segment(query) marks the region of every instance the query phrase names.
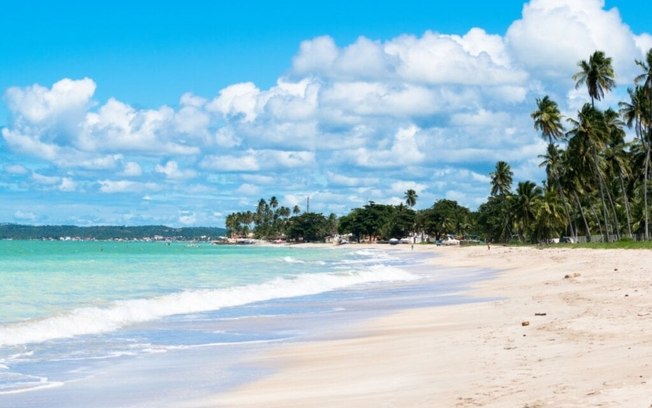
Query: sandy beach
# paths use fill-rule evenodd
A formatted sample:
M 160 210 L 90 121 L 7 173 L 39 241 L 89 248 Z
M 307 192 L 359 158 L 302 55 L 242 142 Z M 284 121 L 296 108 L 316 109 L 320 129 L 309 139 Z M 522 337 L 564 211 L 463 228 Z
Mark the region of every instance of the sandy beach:
M 430 261 L 433 267 L 491 267 L 501 271 L 497 278 L 477 284 L 471 291 L 474 296 L 498 299 L 479 303 L 430 308 L 410 309 L 372 321 L 338 339 L 284 346 L 250 363 L 278 369 L 275 374 L 218 397 L 189 404 L 194 407 L 574 407 L 652 407 L 652 282 L 650 278 L 652 255 L 649 251 L 625 250 L 599 250 L 517 247 L 418 247 L 414 250 L 435 251 L 439 255 Z

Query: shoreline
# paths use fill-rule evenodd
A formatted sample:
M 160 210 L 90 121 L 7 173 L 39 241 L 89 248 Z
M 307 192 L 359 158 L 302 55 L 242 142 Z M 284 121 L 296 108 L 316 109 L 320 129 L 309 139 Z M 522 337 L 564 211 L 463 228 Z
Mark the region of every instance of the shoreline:
M 200 401 L 189 402 L 188 407 L 312 407 L 353 406 L 468 407 L 481 406 L 502 407 L 649 406 L 652 402 L 648 385 L 652 378 L 652 285 L 648 282 L 650 251 L 515 247 L 443 247 L 415 246 L 414 251 L 426 251 L 438 254 L 429 261 L 431 267 L 479 268 L 499 270 L 496 277 L 473 285 L 468 295 L 499 300 L 404 310 L 368 322 L 337 339 L 284 345 L 248 363 L 278 369 L 272 375 L 229 392 Z M 354 245 L 363 248 L 410 250 L 410 246 Z

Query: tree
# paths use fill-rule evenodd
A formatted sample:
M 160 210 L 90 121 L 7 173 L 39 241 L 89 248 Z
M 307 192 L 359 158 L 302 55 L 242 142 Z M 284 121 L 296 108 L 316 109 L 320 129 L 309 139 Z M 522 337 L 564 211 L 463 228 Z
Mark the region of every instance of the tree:
M 566 220 L 568 220 L 571 233 L 572 236 L 576 236 L 574 226 L 573 226 L 570 214 L 569 204 L 561 182 L 564 169 L 563 157 L 565 152 L 558 147 L 557 145 L 550 143 L 547 148 L 546 154 L 538 156 L 544 160 L 539 165 L 539 167 L 545 167 L 547 177 L 549 192 L 545 192 L 558 195 L 564 210 Z
M 599 192 L 602 205 L 605 238 L 608 242 L 611 223 L 609 222 L 609 218 L 607 206 L 607 193 L 605 189 L 605 174 L 606 166 L 603 153 L 608 137 L 608 132 L 603 113 L 596 109 L 591 105 L 585 104 L 578 114 L 578 119 L 568 118 L 573 127 L 568 133 L 571 137 L 568 148 L 577 170 L 580 172 L 582 177 L 586 177 L 591 174 Z
M 511 170 L 509 164 L 503 161 L 499 161 L 496 164 L 495 172 L 491 173 L 491 182 L 492 186 L 491 193 L 492 196 L 499 195 L 503 195 L 509 193 L 511 189 L 513 172 Z
M 638 126 L 637 131 L 642 148 L 645 153 L 643 185 L 645 236 L 645 240 L 649 239 L 649 213 L 647 189 L 650 166 L 650 158 L 652 147 L 652 49 L 648 49 L 645 61 L 636 60 L 636 64 L 644 71 L 636 77 L 634 82 L 637 86 L 637 91 L 635 92 L 636 102 L 633 97 L 633 92 L 629 92 L 632 103 L 637 108 L 636 117 Z M 625 118 L 626 121 L 631 128 L 631 121 Z
M 307 242 L 324 241 L 325 236 L 329 234 L 329 228 L 328 221 L 322 214 L 312 213 L 306 213 L 290 218 L 287 229 L 287 239 L 300 240 Z
M 611 64 L 612 60 L 601 51 L 595 51 L 589 58 L 588 62 L 584 60 L 579 61 L 577 65 L 581 69 L 571 77 L 576 81 L 576 89 L 586 84 L 588 93 L 591 98 L 591 106 L 594 106 L 594 100 L 600 100 L 604 97 L 605 91 L 609 91 L 616 85 L 615 80 L 615 73 Z
M 416 219 L 416 215 L 415 211 L 400 204 L 399 206 L 392 206 L 382 227 L 381 228 L 381 237 L 386 240 L 393 238 L 402 238 L 407 236 L 414 230 Z
M 540 99 L 536 99 L 537 106 L 537 110 L 532 113 L 531 117 L 534 121 L 534 128 L 541 132 L 543 138 L 551 144 L 564 137 L 564 130 L 561 122 L 562 116 L 558 108 L 557 102 L 552 101 L 547 95 Z
M 467 208 L 460 206 L 457 202 L 452 200 L 442 199 L 433 204 L 431 208 L 423 210 L 424 218 L 423 222 L 426 233 L 438 239 L 447 234 L 453 234 L 460 235 L 464 234 L 465 225 L 469 223 L 470 212 Z
M 635 84 L 641 86 L 645 90 L 648 99 L 652 100 L 652 48 L 647 51 L 645 61 L 636 60 L 635 63 L 641 68 L 643 72 L 636 77 L 634 81 Z
M 542 189 L 529 180 L 524 182 L 519 182 L 517 188 L 512 208 L 514 215 L 516 228 L 522 240 L 526 240 L 532 236 L 538 203 L 542 195 Z
M 301 210 L 299 206 L 297 205 L 295 205 L 292 210 L 292 213 L 295 215 L 297 215 L 301 213 Z
M 410 207 L 410 208 L 415 207 L 418 196 L 415 190 L 411 189 L 408 189 L 405 193 L 404 197 L 406 205 Z

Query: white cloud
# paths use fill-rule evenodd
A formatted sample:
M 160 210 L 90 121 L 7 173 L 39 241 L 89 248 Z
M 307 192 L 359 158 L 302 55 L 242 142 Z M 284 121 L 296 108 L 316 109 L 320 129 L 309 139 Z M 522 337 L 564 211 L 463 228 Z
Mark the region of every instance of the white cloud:
M 77 183 L 72 179 L 68 177 L 61 178 L 61 182 L 58 188 L 61 191 L 68 192 L 72 192 L 76 190 L 77 188 Z
M 170 180 L 182 180 L 192 178 L 196 176 L 196 172 L 193 170 L 186 170 L 180 169 L 176 161 L 170 160 L 164 165 L 157 164 L 155 168 L 156 172 L 163 174 Z
M 191 212 L 182 212 L 179 216 L 178 220 L 180 224 L 187 225 L 192 225 L 196 224 L 197 220 L 197 216 L 195 213 Z
M 276 177 L 266 175 L 256 174 L 243 174 L 239 177 L 243 180 L 247 182 L 258 184 L 268 184 L 266 185 L 272 184 L 278 181 Z
M 235 190 L 237 194 L 241 194 L 247 196 L 255 196 L 260 194 L 260 188 L 254 185 L 247 183 L 245 183 L 241 185 Z
M 392 183 L 391 183 L 389 191 L 393 194 L 398 194 L 402 196 L 407 190 L 412 189 L 416 191 L 418 195 L 429 188 L 426 184 L 410 181 L 397 181 Z
M 360 148 L 343 156 L 360 166 L 372 168 L 381 168 L 398 167 L 416 164 L 424 160 L 425 154 L 420 150 L 416 137 L 419 129 L 413 125 L 406 128 L 402 128 L 397 131 L 389 148 L 390 149 L 379 147 L 373 149 L 365 148 Z
M 227 117 L 240 117 L 245 121 L 250 122 L 256 119 L 257 115 L 257 98 L 261 91 L 251 82 L 247 82 L 231 85 L 221 90 L 218 97 L 209 103 L 208 109 L 222 114 Z
M 329 35 L 302 41 L 289 70 L 271 86 L 262 88 L 249 81 L 226 86 L 216 95 L 199 96 L 189 92 L 182 94 L 176 106 L 137 107 L 115 98 L 94 101 L 96 84 L 92 79 L 64 79 L 49 86 L 11 87 L 5 94 L 10 118 L 0 132 L 8 149 L 6 163 L 28 163 L 38 174 L 19 165 L 4 165 L 5 183 L 18 190 L 31 182 L 39 190 L 64 190 L 83 194 L 104 193 L 137 193 L 142 206 L 177 208 L 191 196 L 218 197 L 231 207 L 254 196 L 280 194 L 304 207 L 307 194 L 319 199 L 319 208 L 347 210 L 349 206 L 390 199 L 398 202 L 407 188 L 418 190 L 422 202 L 448 196 L 476 205 L 488 193 L 488 176 L 474 169 L 487 168 L 498 160 L 507 160 L 518 175 L 540 181 L 542 172 L 536 164 L 545 147 L 529 119 L 537 98 L 550 93 L 565 114 L 573 115 L 588 99 L 585 89 L 574 90 L 571 78 L 579 59 L 585 59 L 597 48 L 612 56 L 620 83 L 626 83 L 638 69 L 633 62 L 652 46 L 650 33 L 633 33 L 614 8 L 606 11 L 602 0 L 533 0 L 525 5 L 523 14 L 502 37 L 476 27 L 459 36 L 429 31 L 419 35 L 409 33 L 392 38 L 374 39 L 361 36 L 351 43 L 338 45 Z M 180 217 L 193 217 L 199 223 L 212 218 L 201 210 L 189 210 L 188 214 L 168 213 L 147 219 L 181 223 Z M 603 103 L 613 106 L 625 91 L 621 87 Z M 117 211 L 110 219 L 145 220 L 133 213 L 120 215 Z M 450 166 L 448 174 L 439 174 L 440 166 Z M 150 193 L 170 189 L 151 200 Z M 31 174 L 31 181 L 11 175 Z M 165 186 L 151 183 L 165 176 Z M 193 178 L 192 186 L 177 182 Z M 233 208 L 211 208 L 222 213 Z
M 44 185 L 53 185 L 58 184 L 61 180 L 61 178 L 57 176 L 46 176 L 35 172 L 33 173 L 32 174 L 32 178 L 37 184 Z
M 32 123 L 41 124 L 49 122 L 59 122 L 62 118 L 84 112 L 89 105 L 96 88 L 94 81 L 88 78 L 80 80 L 73 80 L 65 78 L 53 84 L 50 89 L 36 84 L 26 88 L 11 87 L 6 92 L 7 105 L 18 121 L 25 120 Z
M 260 169 L 260 166 L 257 159 L 254 154 L 246 153 L 248 154 L 238 156 L 234 155 L 218 155 L 208 156 L 202 161 L 201 166 L 206 169 L 230 172 L 246 171 L 256 171 Z
M 570 78 L 577 70 L 577 61 L 586 59 L 596 50 L 602 50 L 613 59 L 614 66 L 619 79 L 629 81 L 631 76 L 632 60 L 641 53 L 637 48 L 637 41 L 628 25 L 623 23 L 617 9 L 604 10 L 604 0 L 532 0 L 523 7 L 523 17 L 512 24 L 506 33 L 506 40 L 516 60 L 540 76 L 564 79 L 566 83 L 570 83 Z
M 300 75 L 308 75 L 315 72 L 325 71 L 331 68 L 339 53 L 339 51 L 332 38 L 328 36 L 323 36 L 301 42 L 299 53 L 293 58 L 293 70 Z
M 32 212 L 19 210 L 14 213 L 14 217 L 16 220 L 25 221 L 34 221 L 37 219 L 37 215 Z
M 165 106 L 155 109 L 138 110 L 126 104 L 112 98 L 96 112 L 88 112 L 83 124 L 77 147 L 84 151 L 135 151 L 147 153 L 177 154 L 182 155 L 195 154 L 199 152 L 198 147 L 185 145 L 175 141 L 172 132 L 175 115 L 174 109 Z
M 10 174 L 21 175 L 29 173 L 29 171 L 26 167 L 16 164 L 18 165 L 5 165 L 4 168 L 5 172 L 6 172 Z
M 123 172 L 119 173 L 123 176 L 132 177 L 137 177 L 141 175 L 142 175 L 142 169 L 140 165 L 136 162 L 128 162 L 124 164 Z
M 356 177 L 343 174 L 339 174 L 328 170 L 327 174 L 327 178 L 329 186 L 340 187 L 355 187 L 367 185 L 374 185 L 378 183 L 380 179 L 368 177 Z
M 141 193 L 147 191 L 157 191 L 161 190 L 161 187 L 154 183 L 150 182 L 145 183 L 128 180 L 101 180 L 97 182 L 100 186 L 99 190 L 103 193 L 124 193 L 128 192 Z
M 279 168 L 292 168 L 313 166 L 315 158 L 314 152 L 304 151 L 256 150 L 251 149 L 243 154 L 236 156 L 232 155 L 214 156 L 209 156 L 205 158 L 201 165 L 203 168 L 215 170 L 230 171 L 248 171 L 269 170 Z
M 481 30 L 475 29 L 463 36 L 450 36 L 427 32 L 420 38 L 408 35 L 401 36 L 388 42 L 386 46 L 386 53 L 401 59 L 397 71 L 401 79 L 418 83 L 437 84 L 486 85 L 521 84 L 527 79 L 527 74 L 523 71 L 511 67 L 501 39 L 496 36 L 490 36 Z
M 647 33 L 643 33 L 643 34 L 633 37 L 637 47 L 641 53 L 643 55 L 648 54 L 647 53 L 651 48 L 652 50 L 652 35 L 651 35 Z

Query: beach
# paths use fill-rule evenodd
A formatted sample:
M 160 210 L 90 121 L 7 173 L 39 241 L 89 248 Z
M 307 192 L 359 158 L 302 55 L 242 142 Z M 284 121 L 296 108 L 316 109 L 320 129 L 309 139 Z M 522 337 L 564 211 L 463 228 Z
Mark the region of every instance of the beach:
M 470 295 L 489 300 L 459 305 L 408 309 L 362 323 L 360 327 L 346 329 L 335 339 L 300 342 L 280 346 L 246 363 L 267 368 L 272 374 L 228 392 L 197 401 L 188 401 L 187 407 L 556 407 L 652 407 L 652 285 L 650 277 L 652 253 L 641 250 L 595 250 L 546 247 L 449 247 L 415 246 L 414 251 L 431 251 L 439 255 L 428 260 L 433 268 L 492 268 L 499 271 L 496 277 L 473 285 Z

